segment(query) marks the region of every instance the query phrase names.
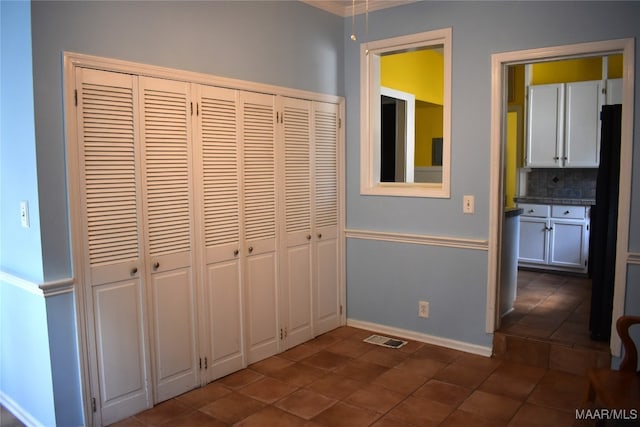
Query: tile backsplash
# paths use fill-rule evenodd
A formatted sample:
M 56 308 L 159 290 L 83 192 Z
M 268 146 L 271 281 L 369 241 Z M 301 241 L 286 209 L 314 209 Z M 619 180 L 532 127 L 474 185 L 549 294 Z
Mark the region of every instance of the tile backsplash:
M 595 199 L 596 189 L 596 182 L 598 169 L 591 168 L 587 169 L 565 168 L 546 169 L 538 168 L 532 168 L 528 174 L 527 179 L 527 196 L 534 197 L 566 198 Z

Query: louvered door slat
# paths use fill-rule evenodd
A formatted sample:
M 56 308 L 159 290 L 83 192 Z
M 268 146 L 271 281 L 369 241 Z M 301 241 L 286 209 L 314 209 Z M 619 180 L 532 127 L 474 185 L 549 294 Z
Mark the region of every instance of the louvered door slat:
M 299 231 L 309 231 L 311 227 L 311 198 L 310 175 L 310 111 L 306 102 L 302 102 L 300 106 L 288 104 L 284 106 L 284 132 L 285 154 L 285 189 L 286 229 L 287 233 Z
M 242 124 L 244 157 L 244 199 L 245 221 L 245 236 L 247 240 L 254 240 L 275 238 L 276 230 L 275 158 L 275 143 L 274 112 L 272 97 L 267 96 L 269 102 L 259 103 L 248 100 L 242 103 L 243 111 L 243 120 Z
M 203 93 L 201 97 L 201 137 L 202 151 L 204 207 L 204 224 L 205 246 L 210 247 L 229 244 L 237 244 L 240 238 L 238 155 L 237 113 L 237 104 L 235 91 L 223 89 L 203 87 Z
M 82 143 L 82 152 L 85 204 L 87 227 L 89 263 L 92 267 L 111 264 L 117 262 L 137 259 L 139 255 L 139 243 L 136 164 L 135 153 L 134 112 L 135 104 L 132 77 L 95 72 L 85 72 L 86 77 L 79 86 L 79 99 L 80 139 Z
M 173 88 L 160 79 L 146 79 L 142 92 L 143 116 L 143 136 L 144 146 L 149 255 L 155 256 L 191 250 L 191 219 L 189 165 L 189 117 L 187 93 L 182 86 Z
M 317 227 L 336 226 L 338 222 L 337 197 L 338 197 L 337 156 L 337 113 L 330 111 L 325 111 L 317 108 L 314 115 L 315 131 L 315 194 L 316 216 L 315 222 Z

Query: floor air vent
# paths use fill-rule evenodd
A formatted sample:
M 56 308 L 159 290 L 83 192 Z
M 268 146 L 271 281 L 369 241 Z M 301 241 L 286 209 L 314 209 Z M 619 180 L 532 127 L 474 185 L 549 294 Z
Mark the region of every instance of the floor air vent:
M 379 335 L 372 335 L 367 338 L 363 340 L 365 342 L 385 347 L 394 348 L 399 348 L 407 344 L 407 341 L 391 338 Z

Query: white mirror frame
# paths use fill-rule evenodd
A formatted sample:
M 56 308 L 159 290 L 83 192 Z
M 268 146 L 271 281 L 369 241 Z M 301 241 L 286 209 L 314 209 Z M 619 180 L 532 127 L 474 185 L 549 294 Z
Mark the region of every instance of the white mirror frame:
M 437 30 L 364 43 L 360 45 L 361 83 L 361 179 L 360 194 L 365 195 L 446 198 L 450 198 L 450 141 L 451 119 L 451 28 Z M 442 183 L 402 183 L 380 182 L 380 55 L 390 52 L 423 48 L 443 45 L 444 61 L 443 151 Z

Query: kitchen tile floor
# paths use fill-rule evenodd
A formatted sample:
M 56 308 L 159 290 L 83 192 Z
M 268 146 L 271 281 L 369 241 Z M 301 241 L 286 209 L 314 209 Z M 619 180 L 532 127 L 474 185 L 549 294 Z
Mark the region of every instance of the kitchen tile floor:
M 518 270 L 518 277 L 517 294 L 513 311 L 502 319 L 500 331 L 524 337 L 544 339 L 573 346 L 601 350 L 609 348 L 607 342 L 591 341 L 589 331 L 589 321 L 591 286 L 591 280 L 587 278 L 523 270 Z
M 494 335 L 494 355 L 498 358 L 585 376 L 588 368 L 610 366 L 609 342 L 591 341 L 589 331 L 589 321 L 591 281 L 587 278 L 532 271 L 520 270 L 518 274 L 518 287 L 514 310 L 503 318 L 500 327 Z

